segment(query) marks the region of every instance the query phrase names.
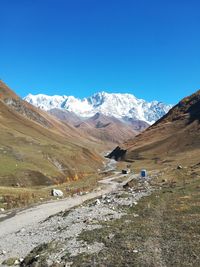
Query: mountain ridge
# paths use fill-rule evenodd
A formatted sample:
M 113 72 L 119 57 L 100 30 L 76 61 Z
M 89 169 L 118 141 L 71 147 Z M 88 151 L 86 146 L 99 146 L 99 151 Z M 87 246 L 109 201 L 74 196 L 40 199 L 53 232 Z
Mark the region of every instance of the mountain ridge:
M 111 116 L 115 117 L 119 119 L 129 118 L 146 122 L 146 123 L 151 124 L 158 120 L 158 119 L 164 115 L 171 109 L 172 105 L 168 105 L 161 102 L 156 101 L 148 102 L 142 99 L 137 99 L 134 95 L 130 94 L 114 93 L 107 93 L 104 91 L 96 93 L 95 94 L 87 98 L 80 99 L 73 96 L 67 96 L 65 95 L 61 96 L 57 95 L 51 96 L 43 94 L 33 95 L 29 94 L 23 99 L 37 107 L 43 109 L 47 111 L 56 108 L 73 112 L 77 115 L 81 117 L 92 117 L 97 113 L 101 113 L 107 116 Z

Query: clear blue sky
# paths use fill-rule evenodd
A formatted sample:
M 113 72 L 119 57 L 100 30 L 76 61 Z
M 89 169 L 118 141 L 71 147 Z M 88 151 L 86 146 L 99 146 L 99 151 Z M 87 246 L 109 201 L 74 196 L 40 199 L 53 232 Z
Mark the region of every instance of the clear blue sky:
M 22 97 L 29 93 L 61 94 L 74 95 L 79 97 L 88 96 L 98 91 L 104 90 L 110 92 L 126 92 L 133 93 L 138 97 L 150 100 L 155 99 L 169 103 L 174 103 L 184 96 L 190 94 L 200 87 L 200 0 L 186 0 L 75 0 L 0 0 L 1 13 L 0 18 L 0 77 Z

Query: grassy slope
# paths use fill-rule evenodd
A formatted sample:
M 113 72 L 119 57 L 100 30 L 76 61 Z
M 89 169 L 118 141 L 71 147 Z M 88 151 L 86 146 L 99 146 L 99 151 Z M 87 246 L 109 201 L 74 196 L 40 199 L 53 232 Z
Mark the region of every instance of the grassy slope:
M 55 177 L 63 179 L 80 172 L 90 172 L 94 170 L 94 168 L 98 166 L 100 162 L 100 158 L 87 149 L 69 141 L 58 133 L 48 130 L 14 112 L 1 102 L 0 105 L 1 115 L 0 119 L 1 125 L 1 140 L 0 138 L 1 170 L 0 181 L 1 185 L 10 185 L 17 182 L 27 185 L 36 185 L 49 182 Z M 40 173 L 47 178 L 41 181 L 36 179 L 27 179 L 30 177 L 30 171 L 34 171 Z
M 82 254 L 77 257 L 69 259 L 74 262 L 73 266 L 91 266 L 90 263 L 96 263 L 96 266 L 130 266 L 153 267 L 177 267 L 200 266 L 200 246 L 199 242 L 200 236 L 200 192 L 199 188 L 200 176 L 200 168 L 199 165 L 186 169 L 179 170 L 171 169 L 166 171 L 164 176 L 160 173 L 159 178 L 152 183 L 158 190 L 159 186 L 163 189 L 155 191 L 151 196 L 142 199 L 138 205 L 127 209 L 128 214 L 119 220 L 104 222 L 102 229 L 91 231 L 85 231 L 80 238 L 90 243 L 96 241 L 105 243 L 105 248 L 100 253 L 93 255 L 88 255 Z M 112 239 L 108 238 L 111 233 L 115 235 Z M 134 214 L 140 215 L 136 218 Z M 167 181 L 162 182 L 163 178 Z M 138 250 L 135 254 L 134 250 Z
M 200 90 L 190 96 L 183 99 L 175 106 L 163 117 L 150 127 L 136 137 L 126 141 L 124 144 L 120 145 L 121 148 L 126 151 L 115 150 L 110 154 L 119 160 L 122 155 L 124 160 L 133 161 L 138 159 L 142 160 L 144 159 L 153 160 L 155 159 L 164 160 L 167 158 L 173 157 L 177 157 L 181 156 L 180 154 L 184 153 L 188 156 L 193 151 L 200 148 L 200 122 L 199 124 L 200 116 Z M 123 155 L 120 154 L 124 151 Z
M 102 159 L 94 152 L 88 149 L 91 145 L 91 143 L 79 145 L 77 139 L 77 144 L 71 142 L 72 139 L 66 138 L 57 132 L 49 130 L 30 120 L 25 118 L 8 107 L 0 101 L 0 125 L 1 123 L 0 133 L 0 207 L 9 208 L 24 206 L 43 200 L 49 199 L 52 186 L 62 189 L 65 195 L 72 194 L 78 190 L 82 191 L 92 189 L 96 183 L 96 170 L 100 167 Z M 66 187 L 71 189 L 66 193 Z

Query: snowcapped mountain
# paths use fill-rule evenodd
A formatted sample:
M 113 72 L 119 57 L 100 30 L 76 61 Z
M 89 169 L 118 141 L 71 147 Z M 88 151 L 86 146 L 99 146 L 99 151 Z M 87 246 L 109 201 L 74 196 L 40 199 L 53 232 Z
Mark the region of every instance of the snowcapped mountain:
M 90 117 L 94 115 L 98 112 L 103 114 L 107 116 L 111 116 L 115 117 L 119 119 L 123 119 L 124 117 L 147 122 L 149 124 L 153 123 L 168 112 L 172 105 L 167 105 L 161 102 L 156 101 L 148 102 L 142 99 L 137 99 L 134 95 L 130 94 L 110 93 L 103 92 L 99 92 L 90 97 L 82 99 L 75 98 L 74 96 L 57 96 L 59 95 L 51 96 L 41 94 L 35 95 L 29 94 L 23 99 L 39 108 L 46 110 L 50 110 L 56 108 L 73 112 L 77 115 L 83 117 Z

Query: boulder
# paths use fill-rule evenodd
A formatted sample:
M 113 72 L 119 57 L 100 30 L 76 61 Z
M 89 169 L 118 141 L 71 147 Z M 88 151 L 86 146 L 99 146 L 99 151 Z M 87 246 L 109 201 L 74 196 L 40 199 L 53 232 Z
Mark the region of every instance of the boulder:
M 61 190 L 57 189 L 52 189 L 51 193 L 53 197 L 54 196 L 59 197 L 63 197 L 63 192 Z

